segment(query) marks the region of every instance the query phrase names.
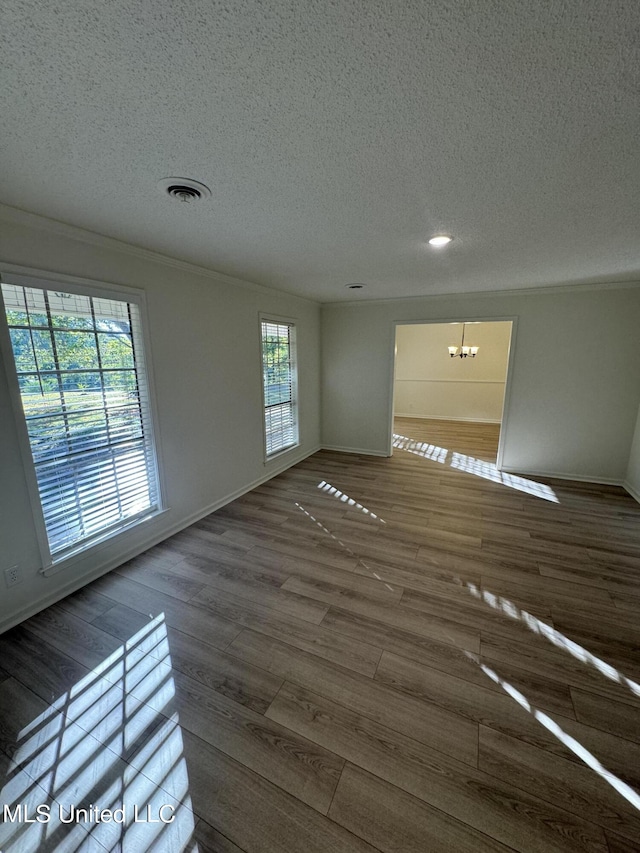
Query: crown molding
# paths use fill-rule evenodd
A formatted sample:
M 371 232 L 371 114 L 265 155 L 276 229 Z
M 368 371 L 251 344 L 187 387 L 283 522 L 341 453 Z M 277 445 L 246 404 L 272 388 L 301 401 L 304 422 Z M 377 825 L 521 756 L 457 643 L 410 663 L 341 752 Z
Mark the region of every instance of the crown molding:
M 407 302 L 418 302 L 426 300 L 449 300 L 453 299 L 509 297 L 525 296 L 558 295 L 567 293 L 606 290 L 640 289 L 640 279 L 582 283 L 561 283 L 536 287 L 514 288 L 485 291 L 470 291 L 430 294 L 402 297 L 383 297 L 375 299 L 367 299 L 321 302 L 322 308 L 334 308 Z
M 317 300 L 288 291 L 227 275 L 210 268 L 205 267 L 113 238 L 57 220 L 0 203 L 0 218 L 11 223 L 50 232 L 82 243 L 132 256 L 207 278 L 220 284 L 248 289 L 258 293 L 273 294 L 295 298 L 309 303 L 320 304 Z

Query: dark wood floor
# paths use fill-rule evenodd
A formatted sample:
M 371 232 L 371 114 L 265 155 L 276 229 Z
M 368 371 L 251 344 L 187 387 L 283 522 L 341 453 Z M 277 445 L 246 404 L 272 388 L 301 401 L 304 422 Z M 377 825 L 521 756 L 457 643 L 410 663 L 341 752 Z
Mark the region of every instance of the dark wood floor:
M 396 424 L 396 448 L 390 460 L 323 451 L 0 637 L 0 759 L 4 804 L 51 805 L 50 823 L 3 822 L 0 838 L 2 852 L 39 850 L 214 851 L 221 853 L 500 851 L 640 851 L 640 506 L 620 488 L 501 475 L 494 467 L 497 426 L 401 419 Z M 62 824 L 72 807 L 125 810 L 126 825 L 106 820 Z

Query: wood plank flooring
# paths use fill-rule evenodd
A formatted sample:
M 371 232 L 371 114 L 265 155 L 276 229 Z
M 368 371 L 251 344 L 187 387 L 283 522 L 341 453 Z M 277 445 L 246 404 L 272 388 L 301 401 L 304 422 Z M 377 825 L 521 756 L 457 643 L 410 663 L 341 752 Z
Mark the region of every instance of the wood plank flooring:
M 499 474 L 494 465 L 499 431 L 492 425 L 398 419 L 393 458 L 376 458 L 322 451 L 0 637 L 0 768 L 3 806 L 51 807 L 49 824 L 5 819 L 0 826 L 0 851 L 176 851 L 228 853 L 414 853 L 517 850 L 523 853 L 640 851 L 640 506 L 620 488 Z M 66 823 L 71 808 L 122 810 L 123 821 L 83 819 Z

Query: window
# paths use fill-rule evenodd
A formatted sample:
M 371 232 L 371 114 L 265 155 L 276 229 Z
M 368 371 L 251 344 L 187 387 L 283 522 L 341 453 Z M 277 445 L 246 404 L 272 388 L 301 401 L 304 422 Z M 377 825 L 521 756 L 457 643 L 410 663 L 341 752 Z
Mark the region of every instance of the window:
M 42 514 L 39 524 L 44 526 L 49 554 L 43 555 L 50 565 L 86 548 L 109 535 L 159 510 L 159 493 L 148 390 L 145 371 L 139 305 L 135 302 L 2 282 L 2 295 Z
M 292 323 L 263 319 L 261 325 L 264 400 L 265 418 L 265 448 L 267 457 L 294 446 L 298 444 L 298 433 L 296 395 L 295 338 L 295 327 Z

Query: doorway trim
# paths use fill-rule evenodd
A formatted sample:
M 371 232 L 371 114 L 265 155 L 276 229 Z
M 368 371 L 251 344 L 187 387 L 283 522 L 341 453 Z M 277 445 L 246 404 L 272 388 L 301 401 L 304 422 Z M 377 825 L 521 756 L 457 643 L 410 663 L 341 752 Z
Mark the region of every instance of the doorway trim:
M 512 377 L 515 358 L 518 316 L 501 316 L 481 317 L 475 316 L 462 319 L 458 317 L 453 318 L 394 320 L 391 325 L 391 349 L 388 404 L 388 456 L 393 455 L 393 435 L 394 405 L 397 327 L 405 325 L 428 325 L 462 323 L 503 322 L 511 322 L 511 326 L 505 383 L 496 464 L 497 470 L 502 470 L 504 451 L 505 438 L 507 431 L 511 397 Z

